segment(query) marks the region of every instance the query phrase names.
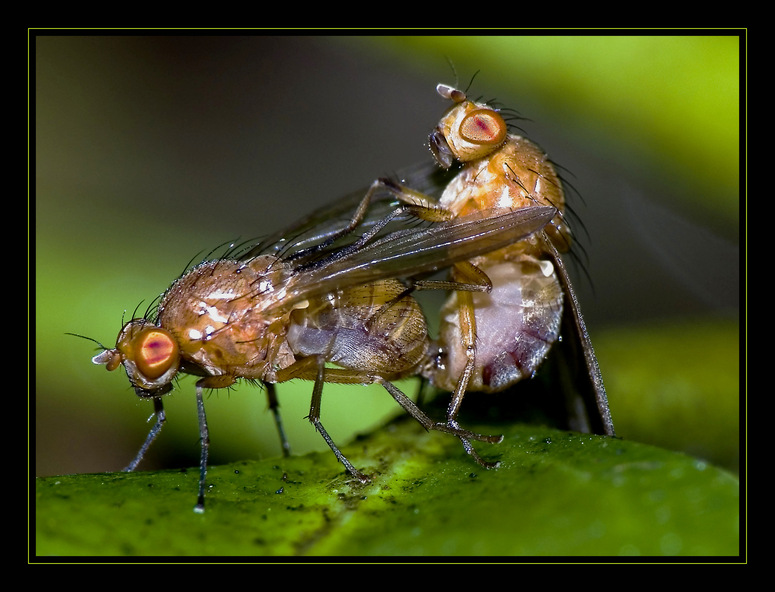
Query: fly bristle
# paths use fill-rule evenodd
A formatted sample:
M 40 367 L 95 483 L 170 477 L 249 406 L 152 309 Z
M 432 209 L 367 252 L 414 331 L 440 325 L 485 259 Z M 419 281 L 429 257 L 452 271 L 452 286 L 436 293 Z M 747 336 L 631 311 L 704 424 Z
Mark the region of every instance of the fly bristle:
M 91 341 L 96 344 L 97 344 L 98 348 L 103 351 L 110 349 L 106 347 L 102 344 L 102 343 L 93 338 L 86 336 L 74 333 L 69 332 L 65 332 L 66 335 L 69 335 L 85 339 Z

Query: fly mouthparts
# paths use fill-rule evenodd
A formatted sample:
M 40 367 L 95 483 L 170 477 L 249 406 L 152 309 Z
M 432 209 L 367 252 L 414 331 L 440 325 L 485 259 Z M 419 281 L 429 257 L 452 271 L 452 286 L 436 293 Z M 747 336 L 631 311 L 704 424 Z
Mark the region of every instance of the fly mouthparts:
M 112 371 L 119 367 L 121 363 L 121 354 L 115 349 L 105 349 L 104 351 L 96 355 L 92 359 L 92 363 L 96 365 L 105 365 L 108 371 Z

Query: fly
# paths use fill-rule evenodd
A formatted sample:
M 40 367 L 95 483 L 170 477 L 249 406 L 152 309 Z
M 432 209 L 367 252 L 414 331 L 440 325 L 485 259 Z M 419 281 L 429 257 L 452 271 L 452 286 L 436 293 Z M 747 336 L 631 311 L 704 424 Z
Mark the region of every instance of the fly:
M 276 412 L 277 405 L 273 385 L 297 378 L 314 382 L 309 419 L 348 472 L 364 483 L 369 480 L 340 451 L 320 421 L 321 394 L 325 383 L 381 384 L 408 413 L 428 429 L 449 433 L 465 441 L 499 442 L 501 437 L 477 434 L 448 422 L 434 422 L 391 382 L 396 379 L 423 374 L 431 350 L 424 314 L 399 278 L 429 273 L 508 245 L 543 228 L 556 214 L 555 207 L 534 207 L 514 212 L 506 210 L 482 212 L 438 222 L 408 225 L 389 232 L 389 224 L 415 208 L 377 197 L 382 183 L 376 182 L 352 217 L 344 215 L 353 203 L 349 199 L 336 212 L 343 214 L 344 224 L 323 223 L 315 214 L 242 253 L 232 251 L 189 269 L 164 292 L 154 313 L 132 319 L 120 329 L 115 348 L 106 348 L 92 359 L 112 371 L 123 365 L 137 396 L 153 401 L 156 420 L 140 450 L 125 470 L 134 471 L 166 421 L 162 396 L 171 391 L 173 381 L 179 374 L 197 375 L 196 394 L 201 440 L 199 491 L 195 511 L 203 512 L 209 444 L 209 436 L 203 398 L 204 389 L 226 388 L 243 378 L 266 384 L 271 408 Z M 284 442 L 279 414 L 274 414 Z
M 580 431 L 615 435 L 602 377 L 578 302 L 560 253 L 568 251 L 571 245 L 571 232 L 565 216 L 565 196 L 562 183 L 552 162 L 538 146 L 521 136 L 509 133 L 506 122 L 497 109 L 468 99 L 464 92 L 445 85 L 439 85 L 436 92 L 453 103 L 429 137 L 431 150 L 439 165 L 448 170 L 455 161 L 462 164 L 461 170 L 443 190 L 437 205 L 459 217 L 497 207 L 518 209 L 541 205 L 557 208 L 557 214 L 543 230 L 505 248 L 452 266 L 452 279 L 476 277 L 475 268 L 486 275 L 493 288 L 487 294 L 459 291 L 452 294 L 442 311 L 442 327 L 439 340 L 442 364 L 431 377 L 437 384 L 455 388 L 447 418 L 453 423 L 466 389 L 492 392 L 502 390 L 523 379 L 532 377 L 563 330 L 574 343 L 580 344 L 585 366 L 584 385 L 579 385 L 584 409 L 579 412 L 574 399 L 568 406 L 571 427 Z M 509 320 L 507 332 L 502 329 L 503 317 Z
M 426 366 L 422 374 L 436 387 L 453 393 L 447 411 L 447 427 L 458 428 L 457 417 L 466 391 L 498 392 L 533 376 L 552 348 L 560 349 L 566 359 L 582 360 L 563 401 L 568 428 L 583 432 L 615 435 L 603 381 L 577 298 L 560 254 L 571 247 L 571 232 L 565 216 L 565 196 L 561 180 L 547 155 L 531 141 L 509 132 L 508 125 L 497 108 L 468 99 L 465 92 L 440 83 L 436 92 L 453 103 L 428 138 L 431 151 L 441 169 L 457 172 L 441 184 L 431 181 L 429 171 L 417 173 L 402 186 L 382 181 L 399 202 L 412 204 L 418 216 L 431 220 L 448 220 L 505 209 L 516 211 L 542 206 L 555 208 L 556 214 L 545 228 L 503 247 L 451 265 L 451 283 L 469 288 L 452 292 L 441 311 L 440 331 L 433 363 Z M 460 437 L 467 451 L 484 467 L 497 465 L 483 460 L 464 437 Z

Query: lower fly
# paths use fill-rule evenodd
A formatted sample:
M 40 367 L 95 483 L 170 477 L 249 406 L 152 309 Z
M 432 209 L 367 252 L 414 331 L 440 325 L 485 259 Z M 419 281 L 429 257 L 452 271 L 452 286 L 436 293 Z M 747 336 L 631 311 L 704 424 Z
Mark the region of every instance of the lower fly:
M 537 207 L 515 212 L 489 212 L 387 232 L 381 230 L 407 208 L 398 207 L 383 219 L 364 225 L 358 222 L 330 232 L 309 224 L 316 239 L 309 247 L 262 254 L 263 246 L 240 255 L 231 251 L 219 259 L 204 262 L 187 271 L 162 294 L 157 309 L 146 317 L 132 319 L 121 328 L 115 348 L 105 348 L 92 360 L 112 371 L 123 365 L 137 395 L 153 401 L 156 420 L 138 454 L 124 470 L 134 471 L 166 422 L 162 400 L 179 374 L 197 375 L 196 395 L 201 441 L 199 491 L 195 511 L 204 511 L 206 473 L 210 440 L 203 398 L 204 389 L 226 388 L 243 378 L 258 381 L 268 386 L 270 406 L 276 412 L 276 397 L 272 385 L 298 378 L 314 382 L 309 419 L 350 474 L 364 483 L 370 480 L 343 455 L 319 420 L 324 383 L 381 384 L 398 403 L 426 429 L 449 433 L 465 441 L 498 442 L 501 437 L 477 434 L 450 422 L 434 422 L 391 382 L 397 379 L 422 374 L 430 346 L 425 317 L 407 289 L 395 278 L 428 273 L 511 243 L 542 229 L 557 212 L 552 207 Z M 359 208 L 353 220 L 362 220 L 365 207 Z M 344 245 L 330 246 L 343 237 L 350 239 Z M 362 203 L 372 203 L 371 192 Z M 368 228 L 359 235 L 355 229 Z

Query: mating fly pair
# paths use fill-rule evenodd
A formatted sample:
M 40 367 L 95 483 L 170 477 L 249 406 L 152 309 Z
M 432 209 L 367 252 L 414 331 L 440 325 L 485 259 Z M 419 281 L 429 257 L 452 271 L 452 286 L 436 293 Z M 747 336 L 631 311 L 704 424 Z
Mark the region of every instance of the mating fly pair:
M 179 374 L 195 374 L 201 445 L 199 492 L 196 510 L 203 511 L 209 437 L 203 399 L 203 389 L 226 388 L 242 378 L 265 383 L 273 411 L 277 406 L 273 385 L 297 378 L 314 381 L 309 419 L 350 473 L 361 481 L 369 481 L 340 451 L 319 420 L 324 383 L 381 384 L 400 405 L 426 428 L 456 435 L 480 465 L 490 466 L 475 453 L 470 441 L 499 442 L 501 437 L 476 434 L 459 426 L 457 415 L 466 390 L 498 391 L 532 374 L 557 338 L 563 310 L 570 311 L 571 326 L 586 356 L 590 387 L 573 414 L 593 419 L 577 424 L 584 431 L 613 434 L 602 382 L 578 307 L 557 249 L 566 245 L 562 190 L 552 167 L 535 145 L 509 133 L 497 110 L 467 100 L 463 92 L 440 86 L 440 93 L 454 103 L 431 136 L 432 152 L 443 168 L 462 162 L 460 173 L 444 188 L 439 201 L 413 188 L 415 179 L 430 177 L 426 167 L 403 185 L 379 179 L 365 193 L 319 210 L 241 253 L 233 252 L 190 268 L 162 295 L 152 317 L 129 320 L 120 331 L 115 348 L 106 348 L 92 360 L 113 370 L 123 365 L 137 395 L 153 400 L 156 421 L 139 452 L 125 470 L 134 470 L 166 421 L 162 400 Z M 445 422 L 434 422 L 391 382 L 409 376 L 421 376 L 453 394 Z M 430 340 L 424 314 L 411 294 L 417 288 L 453 290 L 442 312 L 442 328 L 438 341 Z M 430 273 L 451 267 L 450 280 L 426 280 Z

